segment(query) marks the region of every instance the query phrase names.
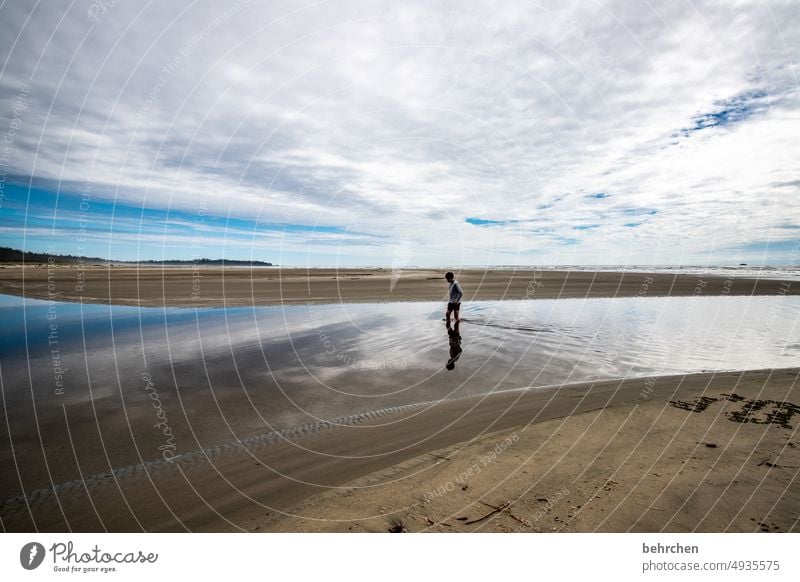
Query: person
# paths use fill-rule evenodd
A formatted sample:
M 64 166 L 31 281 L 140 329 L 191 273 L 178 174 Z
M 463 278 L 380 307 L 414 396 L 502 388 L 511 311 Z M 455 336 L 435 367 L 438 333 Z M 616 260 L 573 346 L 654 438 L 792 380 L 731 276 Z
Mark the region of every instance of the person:
M 449 326 L 451 313 L 456 312 L 454 317 L 456 323 L 460 322 L 460 312 L 461 300 L 463 295 L 463 291 L 459 283 L 452 272 L 446 272 L 445 278 L 449 284 L 449 300 L 446 313 L 446 320 Z
M 460 357 L 463 350 L 461 346 L 462 338 L 459 332 L 459 323 L 457 319 L 452 329 L 448 319 L 446 325 L 449 343 L 449 351 L 450 357 L 446 364 L 445 368 L 450 371 L 454 370 L 455 364 Z

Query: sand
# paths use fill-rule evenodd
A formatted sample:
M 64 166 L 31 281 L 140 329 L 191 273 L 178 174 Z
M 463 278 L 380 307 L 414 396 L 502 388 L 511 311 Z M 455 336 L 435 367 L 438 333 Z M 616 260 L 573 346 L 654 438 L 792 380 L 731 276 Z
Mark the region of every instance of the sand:
M 387 269 L 315 269 L 176 267 L 165 268 L 118 266 L 41 265 L 15 266 L 0 267 L 0 293 L 56 300 L 148 306 L 206 307 L 309 303 L 445 300 L 447 288 L 441 271 L 421 269 L 394 271 Z M 800 293 L 800 286 L 787 281 L 696 275 L 566 271 L 459 270 L 453 268 L 465 291 L 464 301 L 476 300 L 603 297 L 718 295 L 794 295 Z
M 799 368 L 780 370 L 714 373 L 590 383 L 560 388 L 506 392 L 373 415 L 354 425 L 310 429 L 278 437 L 212 448 L 184 456 L 177 462 L 125 468 L 56 487 L 0 502 L 0 518 L 6 531 L 374 531 L 800 531 L 799 443 L 796 426 L 800 420 Z
M 776 371 L 745 375 L 741 381 L 714 379 L 701 391 L 680 389 L 672 405 L 657 399 L 598 409 L 521 427 L 498 431 L 465 443 L 440 449 L 349 483 L 349 487 L 321 494 L 293 507 L 290 515 L 261 519 L 257 527 L 264 531 L 386 532 L 800 532 L 800 442 L 796 428 L 800 413 L 796 403 L 782 408 L 794 417 L 783 424 L 769 417 L 785 399 L 798 400 L 797 371 Z M 716 399 L 703 410 L 698 398 Z M 757 410 L 763 400 L 770 400 L 763 409 Z
M 0 525 L 3 531 L 787 531 L 800 531 L 799 440 L 796 427 L 800 421 L 799 368 L 596 382 L 565 387 L 500 393 L 367 415 L 349 426 L 318 425 L 239 443 L 224 443 L 184 455 L 174 463 L 143 458 L 140 464 L 121 467 L 108 450 L 112 473 L 93 474 L 89 466 L 79 479 L 0 500 Z M 368 301 L 445 300 L 446 288 L 441 272 L 429 270 L 333 269 L 155 268 L 29 265 L 0 268 L 0 292 L 37 298 L 132 305 L 202 307 Z M 663 274 L 548 271 L 461 270 L 457 275 L 466 291 L 465 300 L 705 295 L 795 295 L 800 288 L 788 281 Z M 73 457 L 83 444 L 78 440 L 65 445 L 62 454 Z M 19 482 L 14 466 L 3 468 L 6 483 Z M 25 464 L 25 459 L 15 454 L 14 463 Z

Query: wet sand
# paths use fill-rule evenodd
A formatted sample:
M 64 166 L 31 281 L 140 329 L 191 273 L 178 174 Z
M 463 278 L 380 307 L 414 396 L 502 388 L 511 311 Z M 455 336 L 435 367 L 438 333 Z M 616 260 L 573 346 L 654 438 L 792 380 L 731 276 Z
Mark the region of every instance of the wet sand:
M 34 265 L 7 265 L 0 268 L 0 293 L 39 298 L 123 305 L 200 307 L 266 305 L 274 304 L 445 300 L 447 290 L 441 271 L 418 269 L 395 272 L 388 269 L 362 269 L 202 268 L 178 267 L 163 268 L 122 266 Z M 659 296 L 720 295 L 800 295 L 800 287 L 788 281 L 680 274 L 658 274 L 606 272 L 454 269 L 465 290 L 465 300 Z
M 186 454 L 178 460 L 129 467 L 61 485 L 0 502 L 3 529 L 7 531 L 343 531 L 554 531 L 798 531 L 800 524 L 799 454 L 796 427 L 800 419 L 799 368 L 779 370 L 702 374 L 597 382 L 556 389 L 514 391 L 377 412 L 349 425 L 315 427 Z
M 776 370 L 742 375 L 696 376 L 677 383 L 675 379 L 658 379 L 655 390 L 677 391 L 666 403 L 662 392 L 652 400 L 629 401 L 511 429 L 503 429 L 451 447 L 443 448 L 349 483 L 347 488 L 326 492 L 295 506 L 288 515 L 258 519 L 256 527 L 263 531 L 391 532 L 800 532 L 800 444 L 796 427 L 800 418 L 798 370 Z

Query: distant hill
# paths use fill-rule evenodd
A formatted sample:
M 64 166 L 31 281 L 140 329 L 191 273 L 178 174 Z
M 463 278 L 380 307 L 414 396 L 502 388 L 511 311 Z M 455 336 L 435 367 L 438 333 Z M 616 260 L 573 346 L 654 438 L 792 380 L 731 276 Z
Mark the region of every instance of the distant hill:
M 0 247 L 0 262 L 14 262 L 47 263 L 49 258 L 52 257 L 52 261 L 58 264 L 83 262 L 102 263 L 110 262 L 97 257 L 81 257 L 70 255 L 49 255 L 45 253 L 41 253 L 27 252 L 7 247 Z
M 86 257 L 71 255 L 51 255 L 44 253 L 27 252 L 7 247 L 0 247 L 0 262 L 10 263 L 42 263 L 53 262 L 59 264 L 65 264 L 86 263 L 147 265 L 190 266 L 198 265 L 203 266 L 273 266 L 271 262 L 257 261 L 214 259 L 202 258 L 195 261 L 191 260 L 162 260 L 122 261 L 111 261 L 97 257 Z

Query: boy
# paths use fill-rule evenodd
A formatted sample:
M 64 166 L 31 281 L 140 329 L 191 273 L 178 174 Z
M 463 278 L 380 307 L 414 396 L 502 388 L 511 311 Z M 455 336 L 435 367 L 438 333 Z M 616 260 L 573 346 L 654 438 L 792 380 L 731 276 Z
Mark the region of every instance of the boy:
M 446 321 L 449 326 L 450 322 L 450 317 L 452 312 L 455 312 L 455 321 L 456 323 L 460 322 L 460 308 L 463 291 L 460 285 L 452 272 L 446 272 L 445 278 L 449 284 L 449 300 L 446 313 Z

